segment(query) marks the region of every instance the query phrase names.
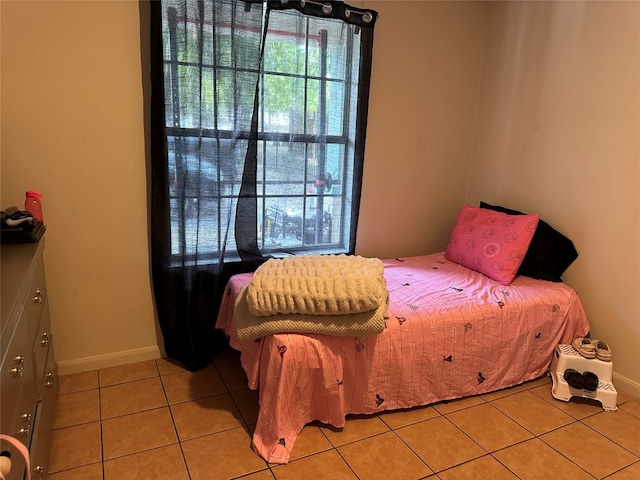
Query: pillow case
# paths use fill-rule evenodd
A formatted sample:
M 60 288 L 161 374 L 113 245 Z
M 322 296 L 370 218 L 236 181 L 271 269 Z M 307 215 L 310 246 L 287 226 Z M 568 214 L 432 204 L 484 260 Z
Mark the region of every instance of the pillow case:
M 451 233 L 449 243 L 445 252 L 445 257 L 449 260 L 480 272 L 500 283 L 507 285 L 511 283 L 515 277 L 528 249 L 539 220 L 538 215 L 511 215 L 497 211 L 464 205 L 458 212 L 456 223 Z
M 556 230 L 541 218 L 526 255 L 519 269 L 517 274 L 528 276 L 533 278 L 558 282 L 562 282 L 562 276 L 565 271 L 577 258 L 578 254 L 572 241 L 564 235 Z M 484 202 L 480 202 L 480 207 L 513 215 L 524 215 L 518 211 L 499 206 L 492 205 Z

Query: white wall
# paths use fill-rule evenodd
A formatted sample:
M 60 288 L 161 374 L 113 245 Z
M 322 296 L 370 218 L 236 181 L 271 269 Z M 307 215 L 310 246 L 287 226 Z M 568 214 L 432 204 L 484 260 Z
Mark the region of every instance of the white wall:
M 605 340 L 613 350 L 616 384 L 640 396 L 640 40 L 640 2 L 491 2 L 474 151 L 469 180 L 468 201 L 473 204 L 483 200 L 540 215 L 574 241 L 580 256 L 566 273 L 563 280 L 578 291 L 592 327 L 592 337 Z

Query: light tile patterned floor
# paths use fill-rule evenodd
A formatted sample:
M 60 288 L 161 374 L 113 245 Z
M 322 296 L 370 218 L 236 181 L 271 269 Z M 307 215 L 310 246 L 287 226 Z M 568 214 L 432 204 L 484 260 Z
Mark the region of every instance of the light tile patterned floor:
M 342 431 L 320 424 L 307 425 L 298 438 L 289 465 L 269 465 L 250 450 L 250 437 L 258 414 L 257 392 L 248 390 L 237 352 L 228 349 L 211 366 L 193 374 L 164 359 L 81 373 L 61 377 L 52 442 L 49 480 L 213 480 L 242 478 L 246 480 L 356 479 L 417 480 L 422 478 L 449 480 L 472 479 L 598 479 L 623 480 L 640 478 L 640 400 L 618 391 L 618 411 L 605 413 L 599 404 L 586 401 L 561 402 L 551 397 L 551 383 L 547 377 L 494 393 L 409 410 L 349 418 Z

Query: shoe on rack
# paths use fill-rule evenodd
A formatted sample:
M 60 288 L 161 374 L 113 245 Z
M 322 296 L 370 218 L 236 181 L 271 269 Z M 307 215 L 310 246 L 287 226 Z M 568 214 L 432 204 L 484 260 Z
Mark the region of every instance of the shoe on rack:
M 585 378 L 583 374 L 579 372 L 574 369 L 568 368 L 570 369 L 566 369 L 563 375 L 565 380 L 570 387 L 577 389 L 585 389 Z
M 583 375 L 584 379 L 584 389 L 588 391 L 596 391 L 598 386 L 598 382 L 599 382 L 597 375 L 594 373 L 589 371 L 585 371 Z
M 591 359 L 596 358 L 596 348 L 592 341 L 588 338 L 583 337 L 579 337 L 574 339 L 572 343 L 573 348 L 581 355 L 586 358 Z
M 601 340 L 592 339 L 591 342 L 593 345 L 595 350 L 595 354 L 596 358 L 602 361 L 611 361 L 612 357 L 612 353 L 607 343 Z

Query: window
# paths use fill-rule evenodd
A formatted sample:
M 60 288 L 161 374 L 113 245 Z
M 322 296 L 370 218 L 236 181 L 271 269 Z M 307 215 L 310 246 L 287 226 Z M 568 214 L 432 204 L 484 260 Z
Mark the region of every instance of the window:
M 170 5 L 163 25 L 167 151 L 170 205 L 171 252 L 175 255 L 219 255 L 223 249 L 232 257 L 237 250 L 236 229 L 230 228 L 242 214 L 237 208 L 237 199 L 246 171 L 245 154 L 251 134 L 251 122 L 240 106 L 249 105 L 257 123 L 257 160 L 252 187 L 255 194 L 255 215 L 253 220 L 257 246 L 262 254 L 347 252 L 353 249 L 361 180 L 363 143 L 363 108 L 358 108 L 364 71 L 368 95 L 368 69 L 362 69 L 360 27 L 337 20 L 305 15 L 295 9 L 269 10 L 266 36 L 258 37 L 264 50 L 259 68 L 250 57 L 254 54 L 257 31 L 243 22 L 229 22 L 229 14 L 236 19 L 258 5 L 228 0 L 221 2 L 202 2 L 198 11 L 179 12 Z M 257 83 L 257 89 L 246 87 Z

